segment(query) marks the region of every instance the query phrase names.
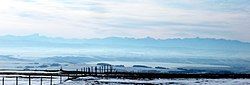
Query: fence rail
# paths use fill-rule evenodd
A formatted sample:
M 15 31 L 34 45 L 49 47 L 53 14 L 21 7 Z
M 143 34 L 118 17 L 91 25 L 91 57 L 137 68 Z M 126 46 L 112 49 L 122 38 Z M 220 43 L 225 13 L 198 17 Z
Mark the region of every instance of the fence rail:
M 34 78 L 40 78 L 40 85 L 43 85 L 43 79 L 49 79 L 50 81 L 49 80 L 50 85 L 53 85 L 53 77 L 59 77 L 59 83 L 63 83 L 65 81 L 61 78 L 64 77 L 68 78 L 65 80 L 70 80 L 75 79 L 79 77 L 93 76 L 94 77 L 100 77 L 119 78 L 133 78 L 131 79 L 146 78 L 150 79 L 157 78 L 250 78 L 250 74 L 181 74 L 163 73 L 150 73 L 132 72 L 119 72 L 115 70 L 112 66 L 102 66 L 100 67 L 87 67 L 79 69 L 77 69 L 74 71 L 69 71 L 61 69 L 59 70 L 33 70 L 29 72 L 25 71 L 10 71 L 0 72 L 0 75 L 3 75 L 1 81 L 2 81 L 2 85 L 5 85 L 6 82 L 5 79 L 6 78 L 10 75 L 15 75 L 11 77 L 17 78 L 15 80 L 15 85 L 18 85 L 19 83 L 19 79 L 22 78 L 27 78 L 28 80 L 28 85 L 30 85 L 32 84 L 31 79 Z M 25 75 L 26 76 L 21 76 L 21 75 Z

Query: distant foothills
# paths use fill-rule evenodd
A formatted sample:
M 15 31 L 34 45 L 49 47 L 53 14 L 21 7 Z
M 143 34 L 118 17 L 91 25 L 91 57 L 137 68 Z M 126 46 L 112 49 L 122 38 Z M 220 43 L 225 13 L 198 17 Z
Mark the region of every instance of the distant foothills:
M 67 39 L 59 37 L 50 37 L 42 36 L 38 34 L 32 34 L 34 35 L 20 36 L 7 35 L 5 36 L 0 36 L 0 46 L 2 47 L 15 46 L 26 46 L 33 47 L 31 46 L 37 47 L 41 46 L 50 47 L 72 47 L 91 46 L 91 45 L 98 46 L 111 46 L 118 47 L 122 46 L 141 47 L 139 46 L 148 47 L 158 47 L 162 48 L 167 47 L 184 47 L 201 48 L 205 47 L 206 48 L 220 48 L 222 49 L 234 47 L 232 48 L 240 48 L 240 49 L 244 48 L 249 49 L 250 43 L 246 42 L 243 42 L 235 40 L 218 39 L 212 38 L 198 38 L 200 37 L 192 38 L 183 38 L 163 39 L 155 39 L 150 37 L 142 38 L 137 38 L 117 37 L 100 38 L 86 39 Z
M 75 63 L 97 61 L 123 61 L 146 62 L 152 62 L 175 63 L 197 64 L 216 65 L 229 66 L 235 68 L 249 70 L 250 68 L 250 43 L 233 40 L 218 39 L 208 38 L 199 38 L 167 39 L 156 39 L 148 37 L 139 39 L 131 38 L 112 37 L 100 39 L 97 38 L 93 39 L 75 39 L 53 38 L 39 35 L 35 34 L 36 35 L 20 36 L 14 36 L 10 35 L 4 36 L 0 36 L 0 45 L 1 55 L 17 55 L 21 57 L 14 57 L 16 58 L 20 58 L 27 55 L 21 55 L 30 52 L 30 54 L 34 51 L 35 54 L 41 53 L 45 54 L 47 53 L 56 52 L 52 55 L 42 55 L 44 60 L 50 60 L 58 62 L 68 62 Z M 19 52 L 25 52 L 23 53 L 17 53 Z M 8 57 L 7 58 L 13 59 L 13 58 Z M 36 50 L 41 49 L 43 50 Z

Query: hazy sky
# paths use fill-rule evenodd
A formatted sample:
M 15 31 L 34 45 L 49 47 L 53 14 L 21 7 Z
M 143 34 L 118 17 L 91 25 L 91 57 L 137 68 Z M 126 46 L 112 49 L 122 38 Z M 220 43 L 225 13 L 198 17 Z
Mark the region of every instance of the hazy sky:
M 149 36 L 149 37 L 165 39 L 166 38 L 178 38 L 195 37 L 218 38 L 232 39 L 250 42 L 250 0 L 0 0 L 0 35 L 28 35 L 36 33 L 43 35 L 55 37 L 74 38 L 99 38 L 115 36 L 118 37 L 130 37 L 141 38 Z

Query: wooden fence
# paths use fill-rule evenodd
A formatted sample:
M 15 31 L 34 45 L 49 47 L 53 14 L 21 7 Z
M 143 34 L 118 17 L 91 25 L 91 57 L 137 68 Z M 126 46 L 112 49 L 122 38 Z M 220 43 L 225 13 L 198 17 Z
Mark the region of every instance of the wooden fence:
M 61 78 L 63 77 L 67 77 L 66 81 L 67 80 L 70 80 L 75 79 L 81 77 L 91 76 L 95 77 L 99 77 L 104 78 L 102 77 L 115 78 L 123 78 L 138 79 L 145 78 L 149 79 L 160 78 L 250 78 L 250 74 L 182 74 L 164 73 L 151 73 L 133 72 L 119 72 L 111 66 L 109 65 L 105 65 L 103 66 L 87 67 L 79 69 L 77 69 L 74 71 L 69 71 L 61 69 L 59 70 L 32 70 L 35 71 L 44 71 L 45 73 L 39 73 L 33 72 L 35 73 L 30 73 L 24 72 L 26 73 L 18 72 L 0 72 L 0 75 L 24 75 L 28 76 L 28 85 L 31 85 L 31 79 L 35 77 L 38 78 L 39 78 L 39 76 L 49 76 L 50 81 L 50 85 L 53 85 L 53 77 L 59 77 L 59 83 L 63 83 L 65 81 Z M 14 77 L 16 78 L 15 83 L 17 85 L 19 84 L 19 78 L 21 77 Z M 1 82 L 2 80 L 2 85 L 5 85 L 5 77 L 2 77 Z M 40 77 L 40 84 L 41 85 L 43 84 L 43 81 L 44 77 Z

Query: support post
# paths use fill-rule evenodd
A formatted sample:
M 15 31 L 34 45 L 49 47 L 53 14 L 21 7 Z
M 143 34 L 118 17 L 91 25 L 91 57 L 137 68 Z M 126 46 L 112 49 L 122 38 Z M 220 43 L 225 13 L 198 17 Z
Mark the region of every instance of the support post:
M 29 85 L 31 85 L 31 78 L 29 74 Z
M 60 74 L 60 84 L 62 84 L 62 76 Z
M 42 85 L 42 80 L 43 82 L 42 76 L 40 80 L 40 85 Z
M 53 84 L 52 79 L 52 75 L 50 78 L 50 85 L 52 85 Z
M 16 77 L 16 85 L 18 85 L 18 77 Z
M 4 85 L 4 81 L 5 81 L 3 76 L 2 81 L 2 85 Z

